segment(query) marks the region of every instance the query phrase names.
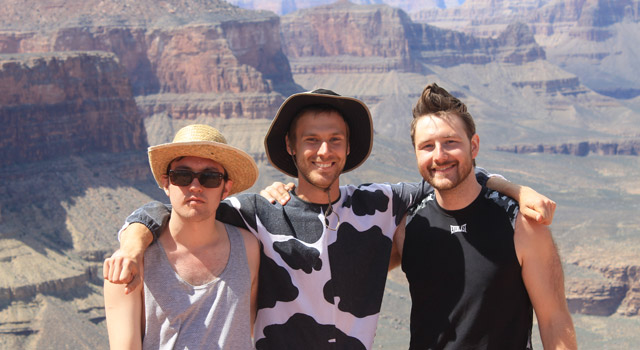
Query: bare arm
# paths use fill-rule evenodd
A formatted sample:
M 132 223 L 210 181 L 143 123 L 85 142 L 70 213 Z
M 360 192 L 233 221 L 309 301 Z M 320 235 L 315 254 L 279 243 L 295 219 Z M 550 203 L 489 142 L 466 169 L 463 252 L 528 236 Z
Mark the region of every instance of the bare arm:
M 529 187 L 516 184 L 499 177 L 490 177 L 487 183 L 487 187 L 515 199 L 519 202 L 521 212 L 528 218 L 545 225 L 551 225 L 556 207 L 556 203 L 550 199 Z
M 544 349 L 577 349 L 575 332 L 565 296 L 563 272 L 560 259 L 549 229 L 545 226 L 527 219 L 519 214 L 517 218 L 514 239 L 517 254 L 522 267 L 522 276 L 538 320 L 539 328 Z
M 400 265 L 402 261 L 402 253 L 404 244 L 405 234 L 405 230 L 406 220 L 407 216 L 405 215 L 397 227 L 393 237 L 392 249 L 389 266 L 389 271 L 390 271 Z
M 104 261 L 103 274 L 104 279 L 112 283 L 121 284 L 127 284 L 123 290 L 127 294 L 134 290 L 142 282 L 143 272 L 143 260 L 144 252 L 153 240 L 153 236 L 147 227 L 139 223 L 132 223 L 121 233 L 120 238 L 121 247 L 109 258 Z
M 124 286 L 112 283 L 105 280 L 104 285 L 105 311 L 110 348 L 113 350 L 128 349 L 135 350 L 142 348 L 143 311 L 142 306 L 142 287 L 137 288 L 134 292 L 127 295 L 123 293 Z
M 257 304 L 258 282 L 259 278 L 258 276 L 260 261 L 260 244 L 257 238 L 250 232 L 244 229 L 239 229 L 243 236 L 244 240 L 246 253 L 251 276 L 251 297 L 250 301 L 251 311 L 251 329 L 253 334 L 253 328 L 257 311 Z

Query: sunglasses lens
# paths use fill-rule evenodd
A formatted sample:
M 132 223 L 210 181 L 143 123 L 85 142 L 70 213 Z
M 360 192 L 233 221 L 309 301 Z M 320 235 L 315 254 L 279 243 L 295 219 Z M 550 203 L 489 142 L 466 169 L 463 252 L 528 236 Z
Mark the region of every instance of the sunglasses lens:
M 172 184 L 178 186 L 189 186 L 192 182 L 195 176 L 197 177 L 199 182 L 203 187 L 210 188 L 215 188 L 219 187 L 222 182 L 224 175 L 218 172 L 205 172 L 195 173 L 191 171 L 185 170 L 170 170 L 169 173 L 169 177 Z
M 170 171 L 170 175 L 169 173 L 171 183 L 177 186 L 186 186 L 190 185 L 193 180 L 194 176 L 194 173 L 189 171 Z
M 205 173 L 200 173 L 200 174 L 199 178 L 198 178 L 201 185 L 207 188 L 217 188 L 221 184 L 223 176 L 221 173 L 215 172 L 203 172 Z

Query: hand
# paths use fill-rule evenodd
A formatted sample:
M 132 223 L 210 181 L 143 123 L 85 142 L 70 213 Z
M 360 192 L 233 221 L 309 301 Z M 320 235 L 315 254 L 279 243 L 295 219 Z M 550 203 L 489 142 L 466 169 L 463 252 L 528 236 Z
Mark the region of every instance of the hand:
M 126 284 L 125 289 L 125 295 L 135 290 L 143 281 L 143 256 L 126 256 L 121 250 L 117 250 L 111 257 L 106 259 L 103 266 L 103 278 L 115 284 Z
M 277 200 L 281 205 L 285 205 L 290 199 L 289 191 L 293 190 L 295 187 L 295 183 L 291 182 L 286 185 L 280 182 L 275 182 L 264 189 L 260 191 L 260 195 L 266 199 L 273 204 Z
M 520 211 L 524 216 L 541 224 L 546 225 L 550 225 L 552 222 L 556 207 L 556 203 L 552 200 L 530 188 L 523 185 L 520 194 Z

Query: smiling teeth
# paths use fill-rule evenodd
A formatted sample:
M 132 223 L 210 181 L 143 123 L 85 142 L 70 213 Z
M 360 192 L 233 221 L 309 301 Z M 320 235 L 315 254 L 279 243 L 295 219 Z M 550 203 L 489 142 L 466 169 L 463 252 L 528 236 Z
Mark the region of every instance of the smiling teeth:
M 325 164 L 315 163 L 316 165 L 317 166 L 321 168 L 327 168 L 331 166 L 331 163 Z

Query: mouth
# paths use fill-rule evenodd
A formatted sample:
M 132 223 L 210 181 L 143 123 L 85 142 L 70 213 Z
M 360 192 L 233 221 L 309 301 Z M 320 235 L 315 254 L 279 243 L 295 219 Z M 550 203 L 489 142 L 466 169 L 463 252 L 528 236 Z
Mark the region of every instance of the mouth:
M 456 164 L 452 163 L 449 164 L 433 167 L 431 169 L 432 172 L 436 174 L 446 173 L 455 168 Z
M 194 204 L 203 203 L 205 202 L 202 198 L 191 196 L 193 197 L 189 197 L 186 201 L 187 204 Z
M 312 162 L 312 164 L 318 168 L 323 169 L 327 169 L 331 167 L 336 163 L 332 162 Z

